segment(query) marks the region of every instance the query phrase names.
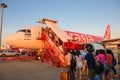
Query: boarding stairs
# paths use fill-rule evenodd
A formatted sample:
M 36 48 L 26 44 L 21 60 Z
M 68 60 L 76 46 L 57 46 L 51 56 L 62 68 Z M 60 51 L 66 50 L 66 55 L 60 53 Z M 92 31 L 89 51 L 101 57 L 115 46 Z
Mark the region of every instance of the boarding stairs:
M 44 18 L 43 19 L 39 21 L 41 23 L 46 25 L 50 28 L 52 29 L 52 30 L 56 35 L 57 36 L 61 39 L 63 43 L 66 42 L 67 42 L 69 41 L 67 40 L 72 38 L 68 35 L 67 35 L 66 31 L 65 33 L 62 29 L 59 29 L 61 28 L 57 25 L 58 21 L 48 19 Z M 55 44 L 49 37 L 47 34 L 43 34 L 46 36 L 45 39 L 50 47 L 54 50 L 54 54 L 55 53 L 57 57 L 60 62 L 60 65 L 64 65 L 65 61 L 64 60 L 64 56 Z M 46 43 L 45 45 L 47 46 Z
M 51 28 L 56 35 L 64 42 L 67 42 L 69 38 L 70 39 L 72 38 L 64 31 L 57 25 L 58 21 L 48 19 L 44 18 L 41 20 L 40 19 L 40 23 L 45 24 L 50 28 Z
M 57 60 L 58 58 L 59 64 L 60 66 L 64 66 L 65 62 L 64 60 L 64 56 L 55 44 L 48 35 L 44 32 L 41 34 L 44 34 L 44 37 L 43 38 L 45 42 L 44 43 L 44 48 L 46 49 L 50 48 L 49 49 L 51 48 L 54 52 L 54 55 L 55 53 Z

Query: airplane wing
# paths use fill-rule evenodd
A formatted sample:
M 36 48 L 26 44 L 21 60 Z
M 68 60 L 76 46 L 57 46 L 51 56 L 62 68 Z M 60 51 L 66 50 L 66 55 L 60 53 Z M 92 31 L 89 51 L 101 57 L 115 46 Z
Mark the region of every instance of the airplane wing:
M 110 42 L 118 42 L 116 41 L 120 42 L 120 38 L 116 38 L 114 39 L 110 39 L 106 40 L 94 41 L 96 42 L 92 41 L 94 42 L 89 42 L 79 43 L 80 45 L 84 45 L 90 43 L 95 43 L 102 44 Z
M 111 42 L 109 43 L 114 42 L 120 42 L 120 38 L 114 38 L 116 39 L 111 39 L 99 41 L 93 42 L 95 41 L 91 42 L 80 43 L 76 43 L 80 45 L 78 46 L 85 47 L 83 46 L 89 43 L 93 45 L 95 49 L 104 49 L 107 42 L 108 43 Z M 75 47 L 77 47 L 76 45 Z
M 116 39 L 111 39 L 100 41 L 104 43 L 108 42 L 112 42 L 119 41 L 120 43 L 120 38 L 114 38 Z

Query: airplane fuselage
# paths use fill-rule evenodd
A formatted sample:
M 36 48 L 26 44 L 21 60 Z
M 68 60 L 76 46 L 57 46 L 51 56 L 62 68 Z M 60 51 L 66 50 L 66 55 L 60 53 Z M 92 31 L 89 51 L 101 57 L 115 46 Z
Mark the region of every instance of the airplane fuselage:
M 7 44 L 11 45 L 12 46 L 23 48 L 36 49 L 44 48 L 42 47 L 45 46 L 44 43 L 44 41 L 40 39 L 37 38 L 41 38 L 42 28 L 41 26 L 32 26 L 34 27 L 29 27 L 21 29 L 22 30 L 24 31 L 19 31 L 15 33 L 8 36 L 7 37 L 5 40 Z M 104 38 L 102 37 L 95 36 L 91 35 L 87 35 L 87 34 L 80 33 L 69 31 L 65 31 L 71 38 L 73 40 L 77 40 L 79 44 L 80 43 L 95 42 L 95 41 L 104 40 Z

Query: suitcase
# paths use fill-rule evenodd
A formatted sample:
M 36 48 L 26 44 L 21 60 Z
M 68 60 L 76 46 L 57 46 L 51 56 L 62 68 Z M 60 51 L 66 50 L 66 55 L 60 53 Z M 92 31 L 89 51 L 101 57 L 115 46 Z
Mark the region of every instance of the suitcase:
M 69 76 L 68 72 L 64 71 L 61 71 L 61 80 L 69 80 Z

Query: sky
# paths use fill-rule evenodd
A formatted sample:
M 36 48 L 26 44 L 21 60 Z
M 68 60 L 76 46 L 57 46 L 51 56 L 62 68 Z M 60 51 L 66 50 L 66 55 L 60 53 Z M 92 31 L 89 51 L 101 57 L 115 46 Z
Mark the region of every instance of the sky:
M 58 25 L 61 29 L 66 30 L 88 34 L 99 36 L 103 37 L 106 29 L 107 24 L 111 25 L 111 37 L 114 38 L 119 38 L 120 36 L 120 0 L 0 0 L 0 3 L 4 2 L 8 7 L 4 9 L 3 21 L 2 30 L 2 44 L 4 44 L 4 38 L 8 35 L 14 33 L 18 30 L 22 28 L 32 26 L 36 26 L 40 24 L 36 22 L 40 20 L 43 18 L 46 18 L 56 20 L 58 21 Z M 0 7 L 0 16 L 2 11 L 2 10 Z

